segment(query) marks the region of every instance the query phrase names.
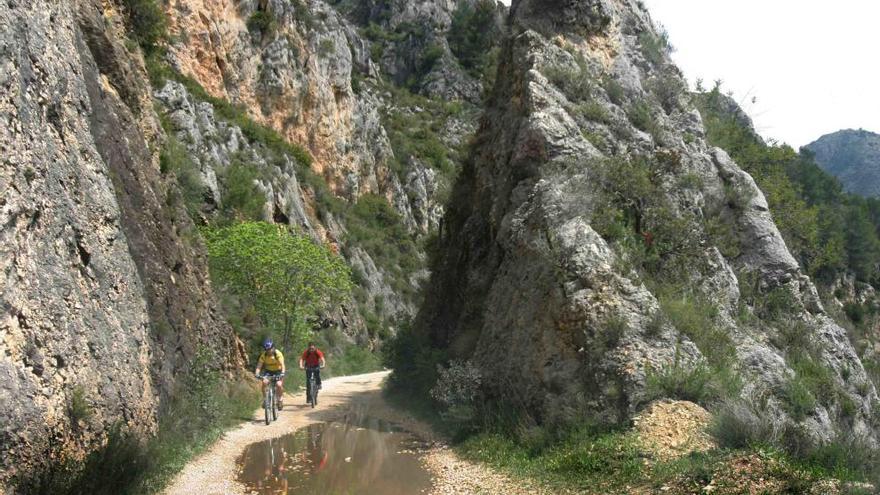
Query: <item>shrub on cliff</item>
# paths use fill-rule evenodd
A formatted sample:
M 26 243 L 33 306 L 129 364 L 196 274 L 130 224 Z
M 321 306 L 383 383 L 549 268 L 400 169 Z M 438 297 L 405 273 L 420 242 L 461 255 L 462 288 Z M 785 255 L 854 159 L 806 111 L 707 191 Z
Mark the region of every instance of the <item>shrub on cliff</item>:
M 247 23 L 248 30 L 252 33 L 258 33 L 262 36 L 270 35 L 276 29 L 276 23 L 274 17 L 268 12 L 264 10 L 257 10 L 248 18 Z
M 141 47 L 148 54 L 156 51 L 166 36 L 167 21 L 162 7 L 158 0 L 123 0 L 124 11 L 127 16 L 128 29 L 132 37 Z
M 449 46 L 453 53 L 459 60 L 462 66 L 477 77 L 491 64 L 492 52 L 500 37 L 495 21 L 495 12 L 496 6 L 494 0 L 480 0 L 475 3 L 465 2 L 460 3 L 453 15 L 452 21 L 448 36 Z

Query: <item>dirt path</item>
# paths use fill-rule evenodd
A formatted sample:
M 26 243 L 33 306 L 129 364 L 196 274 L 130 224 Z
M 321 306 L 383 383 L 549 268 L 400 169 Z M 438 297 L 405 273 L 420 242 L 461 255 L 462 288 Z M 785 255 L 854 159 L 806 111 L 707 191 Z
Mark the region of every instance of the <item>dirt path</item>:
M 166 495 L 183 495 L 246 494 L 245 487 L 236 480 L 237 470 L 236 461 L 249 444 L 281 436 L 313 423 L 342 420 L 345 416 L 363 415 L 386 420 L 402 426 L 430 445 L 423 454 L 424 464 L 434 478 L 431 494 L 501 494 L 510 495 L 541 494 L 540 490 L 510 480 L 484 467 L 459 459 L 431 430 L 428 426 L 389 406 L 381 396 L 381 384 L 390 372 L 379 372 L 369 374 L 336 378 L 325 380 L 318 408 L 313 409 L 304 404 L 304 394 L 285 395 L 285 408 L 276 422 L 266 427 L 262 420 L 262 409 L 256 411 L 252 420 L 227 433 L 206 452 L 188 464 L 165 491 Z

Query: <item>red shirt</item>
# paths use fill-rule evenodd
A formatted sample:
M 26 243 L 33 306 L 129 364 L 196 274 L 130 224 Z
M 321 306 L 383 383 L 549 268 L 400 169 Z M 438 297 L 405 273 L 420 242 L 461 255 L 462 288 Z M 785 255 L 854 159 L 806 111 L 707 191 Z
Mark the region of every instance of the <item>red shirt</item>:
M 306 367 L 314 367 L 320 365 L 320 360 L 324 358 L 323 353 L 317 349 L 313 352 L 310 352 L 307 348 L 302 355 L 302 359 Z

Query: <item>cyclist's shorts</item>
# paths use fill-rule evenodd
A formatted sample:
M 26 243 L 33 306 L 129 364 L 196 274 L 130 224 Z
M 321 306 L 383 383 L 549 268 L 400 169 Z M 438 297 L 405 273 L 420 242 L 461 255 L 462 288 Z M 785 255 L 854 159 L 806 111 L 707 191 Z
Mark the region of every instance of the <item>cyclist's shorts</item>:
M 262 373 L 263 378 L 264 377 L 272 377 L 272 376 L 276 377 L 280 377 L 283 373 L 280 371 L 268 371 L 264 370 Z

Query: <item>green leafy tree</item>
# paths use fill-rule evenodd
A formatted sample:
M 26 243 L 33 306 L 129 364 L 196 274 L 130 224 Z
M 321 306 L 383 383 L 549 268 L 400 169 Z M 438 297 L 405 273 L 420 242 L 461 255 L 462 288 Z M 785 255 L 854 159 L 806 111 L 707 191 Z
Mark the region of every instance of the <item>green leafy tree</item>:
M 205 227 L 203 233 L 207 243 L 211 273 L 215 280 L 239 297 L 253 305 L 265 326 L 282 330 L 284 350 L 295 339 L 304 339 L 307 335 L 306 317 L 328 308 L 351 290 L 352 286 L 349 268 L 340 257 L 327 248 L 316 243 L 308 237 L 289 230 L 283 226 L 262 222 L 247 222 L 224 227 Z

